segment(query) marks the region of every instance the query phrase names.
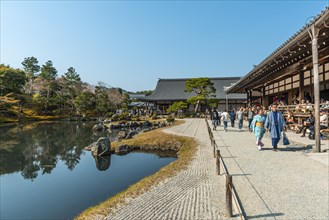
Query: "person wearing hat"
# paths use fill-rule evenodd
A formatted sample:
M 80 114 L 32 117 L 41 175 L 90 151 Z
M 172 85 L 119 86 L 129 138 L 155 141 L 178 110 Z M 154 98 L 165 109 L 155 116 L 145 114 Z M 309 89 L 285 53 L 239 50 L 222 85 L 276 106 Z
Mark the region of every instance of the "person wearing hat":
M 271 105 L 271 110 L 267 115 L 266 120 L 264 125 L 267 133 L 270 132 L 271 140 L 272 138 L 272 143 L 273 151 L 277 151 L 277 146 L 280 140 L 282 131 L 285 130 L 285 126 L 286 126 L 284 118 L 281 112 L 277 111 L 277 104 L 275 103 Z

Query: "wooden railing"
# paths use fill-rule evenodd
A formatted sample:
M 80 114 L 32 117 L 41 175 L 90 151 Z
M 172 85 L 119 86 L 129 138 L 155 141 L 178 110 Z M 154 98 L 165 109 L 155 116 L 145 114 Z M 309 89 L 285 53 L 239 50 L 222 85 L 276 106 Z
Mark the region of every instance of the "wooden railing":
M 216 159 L 216 171 L 217 175 L 221 175 L 224 174 L 226 178 L 226 214 L 229 219 L 233 216 L 233 212 L 232 208 L 233 206 L 232 201 L 232 197 L 235 204 L 239 214 L 240 218 L 240 219 L 244 220 L 248 218 L 247 217 L 243 208 L 240 200 L 238 196 L 232 180 L 232 175 L 230 175 L 224 161 L 222 157 L 219 149 L 214 138 L 213 133 L 209 124 L 206 116 L 205 119 L 211 144 L 213 148 L 213 152 L 214 156 Z M 222 174 L 221 171 L 221 166 L 222 168 Z

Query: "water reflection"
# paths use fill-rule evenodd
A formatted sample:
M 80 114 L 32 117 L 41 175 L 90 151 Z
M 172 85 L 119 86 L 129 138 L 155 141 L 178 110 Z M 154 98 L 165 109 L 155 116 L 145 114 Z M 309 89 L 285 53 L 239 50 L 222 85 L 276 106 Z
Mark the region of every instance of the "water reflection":
M 20 172 L 25 179 L 33 180 L 40 175 L 49 174 L 55 169 L 58 162 L 63 161 L 69 170 L 73 170 L 80 161 L 82 153 L 84 154 L 83 148 L 91 143 L 96 141 L 100 136 L 108 136 L 112 142 L 116 139 L 118 131 L 92 133 L 92 127 L 95 123 L 50 122 L 52 123 L 36 123 L 23 126 L 10 126 L 0 127 L 0 174 L 7 174 L 15 172 Z M 105 157 L 101 158 L 95 158 L 96 166 L 99 170 L 105 170 L 109 168 L 110 164 L 110 157 Z
M 111 161 L 111 155 L 106 155 L 108 156 L 98 156 L 94 157 L 97 169 L 100 171 L 104 171 L 108 169 L 110 167 Z

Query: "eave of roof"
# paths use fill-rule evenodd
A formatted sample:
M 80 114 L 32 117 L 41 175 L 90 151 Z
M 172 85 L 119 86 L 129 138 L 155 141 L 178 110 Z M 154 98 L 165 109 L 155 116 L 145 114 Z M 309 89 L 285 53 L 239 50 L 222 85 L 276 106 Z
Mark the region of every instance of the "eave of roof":
M 240 93 L 244 92 L 242 86 L 243 83 L 246 84 L 250 82 L 255 83 L 255 79 L 251 79 L 255 74 L 261 71 L 267 66 L 271 66 L 264 71 L 265 72 L 260 73 L 257 77 L 263 74 L 263 75 L 271 73 L 280 71 L 284 68 L 277 68 L 276 67 L 272 68 L 271 62 L 277 61 L 274 59 L 283 55 L 282 54 L 289 52 L 292 46 L 307 46 L 305 45 L 299 45 L 299 41 L 305 41 L 309 37 L 308 28 L 313 25 L 318 26 L 323 24 L 324 20 L 328 19 L 329 15 L 329 7 L 327 7 L 323 10 L 312 20 L 298 31 L 279 47 L 268 56 L 258 65 L 246 75 L 242 78 L 234 85 L 227 90 L 227 93 Z M 267 69 L 271 71 L 266 72 Z M 291 65 L 293 65 L 293 61 L 292 63 Z M 276 71 L 272 69 L 276 69 Z

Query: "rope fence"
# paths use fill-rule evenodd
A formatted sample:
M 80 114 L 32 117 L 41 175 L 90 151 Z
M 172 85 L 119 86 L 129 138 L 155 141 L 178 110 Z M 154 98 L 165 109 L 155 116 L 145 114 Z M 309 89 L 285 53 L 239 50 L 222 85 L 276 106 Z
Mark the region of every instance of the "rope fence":
M 213 154 L 215 159 L 216 157 L 216 171 L 217 175 L 221 175 L 221 167 L 222 169 L 222 174 L 225 174 L 226 178 L 226 214 L 229 219 L 233 216 L 232 206 L 233 208 L 232 198 L 239 213 L 240 219 L 245 220 L 247 219 L 245 212 L 243 208 L 240 200 L 238 196 L 232 180 L 232 175 L 230 175 L 222 157 L 219 149 L 214 138 L 213 133 L 209 124 L 208 120 L 206 116 L 205 119 L 211 144 L 213 148 Z

